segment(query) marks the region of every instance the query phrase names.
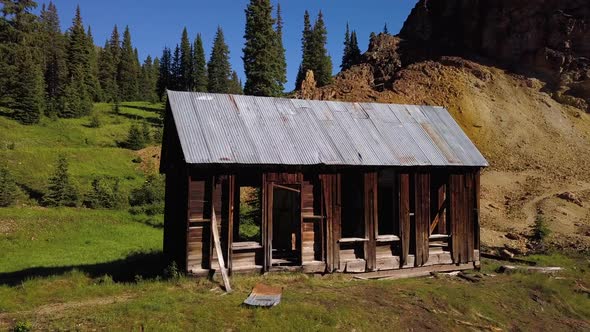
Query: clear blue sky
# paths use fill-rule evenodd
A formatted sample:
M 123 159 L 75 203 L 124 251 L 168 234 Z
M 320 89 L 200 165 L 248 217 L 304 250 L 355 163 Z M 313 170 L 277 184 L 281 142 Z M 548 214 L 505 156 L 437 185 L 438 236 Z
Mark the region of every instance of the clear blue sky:
M 54 0 L 60 16 L 62 28 L 66 29 L 70 26 L 76 5 L 80 4 L 84 24 L 91 26 L 96 44 L 102 46 L 111 33 L 114 24 L 117 24 L 122 32 L 126 24 L 130 27 L 134 46 L 138 48 L 141 62 L 148 55 L 160 57 L 163 46 L 174 47 L 179 42 L 182 29 L 186 25 L 192 41 L 199 31 L 203 36 L 208 58 L 217 25 L 223 28 L 230 51 L 232 67 L 244 81 L 242 53 L 245 16 L 244 11 L 249 0 L 218 0 L 206 1 L 184 0 L 177 1 L 165 0 L 103 0 L 99 1 L 65 0 Z M 390 33 L 397 33 L 417 0 L 281 0 L 281 5 L 285 22 L 284 37 L 288 68 L 288 82 L 285 90 L 292 91 L 297 70 L 301 59 L 300 42 L 304 11 L 309 9 L 313 21 L 319 10 L 323 11 L 328 31 L 328 50 L 333 59 L 335 73 L 339 71 L 345 27 L 347 21 L 357 32 L 362 52 L 366 50 L 369 35 L 372 31 L 379 32 L 387 21 Z M 40 5 L 50 0 L 38 0 Z M 274 6 L 278 0 L 271 0 Z

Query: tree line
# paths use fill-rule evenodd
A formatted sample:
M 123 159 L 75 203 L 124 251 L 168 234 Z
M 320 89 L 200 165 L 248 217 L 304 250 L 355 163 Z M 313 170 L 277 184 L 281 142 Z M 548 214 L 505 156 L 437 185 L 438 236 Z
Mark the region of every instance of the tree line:
M 223 30 L 219 26 L 207 61 L 201 33 L 191 42 L 186 27 L 182 32 L 179 44 L 173 49 L 165 47 L 160 58 L 148 56 L 141 64 L 137 49 L 133 46 L 130 28 L 125 26 L 122 37 L 116 24 L 111 34 L 102 47 L 96 47 L 90 26 L 85 27 L 79 6 L 71 25 L 65 32 L 61 31 L 57 8 L 53 2 L 42 6 L 39 16 L 31 12 L 38 6 L 34 0 L 0 0 L 2 7 L 0 21 L 0 106 L 10 109 L 14 118 L 24 124 L 36 124 L 41 116 L 71 118 L 84 116 L 90 114 L 94 102 L 108 102 L 117 104 L 122 101 L 160 101 L 164 98 L 166 89 L 174 90 L 273 96 L 283 95 L 287 69 L 283 39 L 283 22 L 280 4 L 274 7 L 269 0 L 251 0 L 246 9 L 245 42 L 242 56 L 246 81 L 242 83 L 236 71 L 231 68 L 229 48 L 225 41 Z M 301 42 L 302 58 L 296 81 L 296 89 L 299 89 L 307 71 L 313 71 L 319 87 L 332 83 L 332 60 L 326 48 L 328 34 L 321 10 L 313 22 L 307 10 L 303 17 L 304 25 Z M 361 56 L 356 33 L 346 27 L 341 69 L 346 70 L 360 61 Z

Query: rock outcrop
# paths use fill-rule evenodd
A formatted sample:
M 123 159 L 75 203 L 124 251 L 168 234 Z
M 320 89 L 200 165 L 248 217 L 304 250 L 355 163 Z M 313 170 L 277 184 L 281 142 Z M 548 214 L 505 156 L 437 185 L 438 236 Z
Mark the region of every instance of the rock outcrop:
M 586 0 L 541 0 L 535 1 L 513 0 L 420 0 L 412 11 L 400 33 L 400 37 L 412 45 L 412 50 L 421 50 L 426 58 L 441 55 L 482 56 L 502 64 L 508 69 L 522 73 L 533 74 L 548 82 L 556 100 L 580 108 L 587 109 L 590 102 L 590 3 Z

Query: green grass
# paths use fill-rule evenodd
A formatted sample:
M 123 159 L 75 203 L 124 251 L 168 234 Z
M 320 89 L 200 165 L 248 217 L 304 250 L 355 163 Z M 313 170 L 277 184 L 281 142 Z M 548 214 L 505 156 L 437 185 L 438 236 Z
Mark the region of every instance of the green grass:
M 47 184 L 47 179 L 59 154 L 64 154 L 69 160 L 71 173 L 75 182 L 79 185 L 82 192 L 86 191 L 95 176 L 105 176 L 118 177 L 122 180 L 121 185 L 124 190 L 137 186 L 143 181 L 144 175 L 132 161 L 135 157 L 135 152 L 118 147 L 125 140 L 131 124 L 146 121 L 155 126 L 158 122 L 162 105 L 139 102 L 121 104 L 120 114 L 113 113 L 111 104 L 95 104 L 94 111 L 100 119 L 101 124 L 100 128 L 89 128 L 91 117 L 89 116 L 78 119 L 53 119 L 43 118 L 39 125 L 25 126 L 5 117 L 0 117 L 0 159 L 16 177 L 17 182 L 34 192 L 44 192 Z

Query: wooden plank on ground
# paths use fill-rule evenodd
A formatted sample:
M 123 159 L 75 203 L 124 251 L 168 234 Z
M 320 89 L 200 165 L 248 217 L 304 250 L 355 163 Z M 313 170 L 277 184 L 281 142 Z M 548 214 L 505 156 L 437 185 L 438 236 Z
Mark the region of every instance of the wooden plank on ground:
M 219 233 L 217 225 L 217 220 L 214 207 L 212 207 L 212 227 L 213 239 L 217 256 L 219 266 L 222 274 L 222 278 L 224 283 L 226 293 L 232 291 L 224 261 L 223 254 L 221 247 Z

